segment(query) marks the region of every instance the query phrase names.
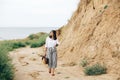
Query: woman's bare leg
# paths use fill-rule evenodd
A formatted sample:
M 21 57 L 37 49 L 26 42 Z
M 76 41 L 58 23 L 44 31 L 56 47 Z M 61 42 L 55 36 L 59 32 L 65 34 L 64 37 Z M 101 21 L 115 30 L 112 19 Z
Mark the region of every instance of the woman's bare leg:
M 52 72 L 52 76 L 56 75 L 54 74 L 55 70 L 55 69 L 56 68 L 52 68 L 51 70 Z
M 49 73 L 51 73 L 51 68 L 49 68 Z

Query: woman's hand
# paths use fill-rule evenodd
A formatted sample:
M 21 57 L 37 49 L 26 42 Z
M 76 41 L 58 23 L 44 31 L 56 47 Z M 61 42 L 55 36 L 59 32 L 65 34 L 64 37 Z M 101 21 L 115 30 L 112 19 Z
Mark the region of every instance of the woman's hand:
M 46 53 L 43 55 L 46 56 Z
M 56 48 L 58 45 L 59 44 L 56 44 Z

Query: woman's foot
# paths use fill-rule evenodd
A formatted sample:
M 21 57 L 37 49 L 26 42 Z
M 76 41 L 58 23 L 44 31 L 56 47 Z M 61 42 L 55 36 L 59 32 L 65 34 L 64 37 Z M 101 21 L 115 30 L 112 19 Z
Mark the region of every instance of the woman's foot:
M 56 70 L 53 68 L 51 68 L 51 75 L 54 76 L 55 76 L 54 71 Z
M 48 72 L 51 73 L 51 71 Z
M 55 76 L 55 74 L 52 74 L 52 76 Z
M 49 73 L 51 73 L 51 69 L 49 69 Z

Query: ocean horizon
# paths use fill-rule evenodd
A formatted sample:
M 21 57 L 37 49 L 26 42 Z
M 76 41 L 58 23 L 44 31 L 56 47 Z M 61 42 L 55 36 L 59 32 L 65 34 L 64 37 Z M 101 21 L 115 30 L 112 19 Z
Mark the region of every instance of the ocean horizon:
M 60 28 L 58 27 L 0 27 L 0 40 L 8 40 L 19 39 L 23 39 L 27 37 L 31 34 L 34 34 L 40 32 L 44 32 L 48 33 L 52 30 L 55 30 Z

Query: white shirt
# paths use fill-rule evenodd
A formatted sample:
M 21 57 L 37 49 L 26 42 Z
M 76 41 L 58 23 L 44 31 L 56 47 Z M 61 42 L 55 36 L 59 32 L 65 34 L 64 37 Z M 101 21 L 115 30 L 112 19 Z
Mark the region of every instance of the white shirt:
M 51 47 L 55 47 L 58 43 L 59 45 L 58 39 L 54 40 L 50 38 L 49 39 L 49 35 L 46 39 L 45 47 L 49 47 L 47 48 Z

